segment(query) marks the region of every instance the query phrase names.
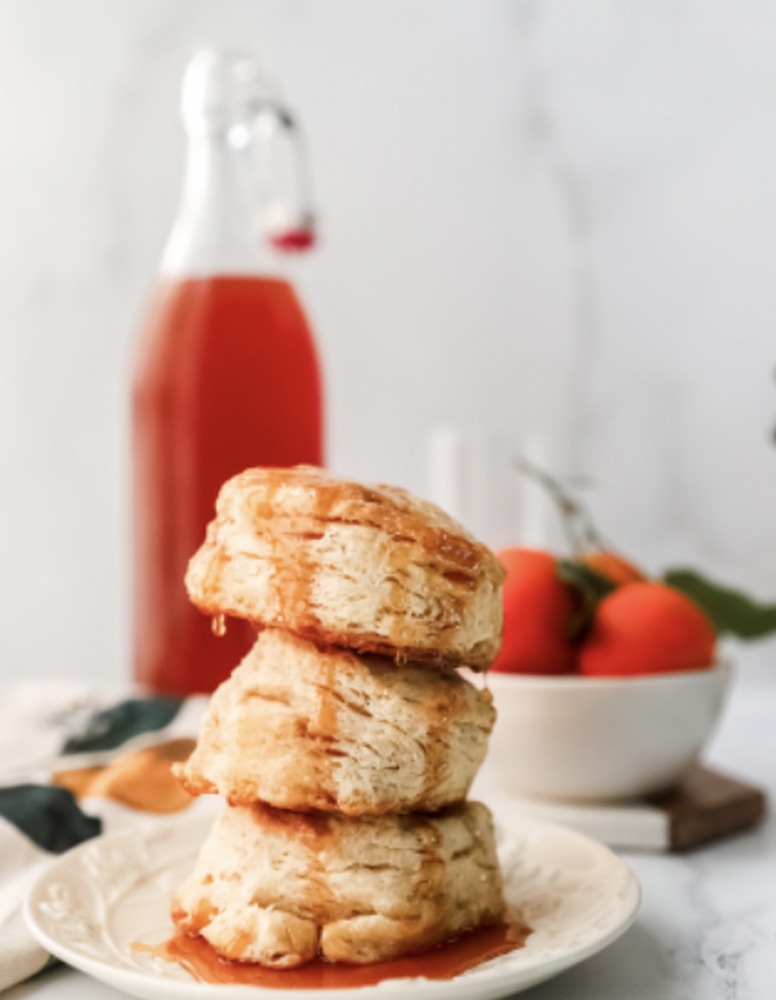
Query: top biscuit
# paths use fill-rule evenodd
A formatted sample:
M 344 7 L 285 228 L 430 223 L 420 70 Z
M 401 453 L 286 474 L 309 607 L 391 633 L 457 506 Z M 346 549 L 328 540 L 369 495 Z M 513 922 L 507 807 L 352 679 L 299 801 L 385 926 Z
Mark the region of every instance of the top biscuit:
M 190 561 L 185 582 L 192 603 L 213 617 L 225 614 L 248 619 L 259 627 L 270 626 L 288 630 L 323 646 L 337 646 L 437 665 L 487 669 L 500 647 L 502 618 L 501 587 L 505 571 L 492 552 L 435 505 L 396 487 L 363 485 L 333 477 L 321 469 L 301 465 L 294 468 L 251 468 L 224 483 L 216 502 L 216 519 L 208 526 L 206 541 Z

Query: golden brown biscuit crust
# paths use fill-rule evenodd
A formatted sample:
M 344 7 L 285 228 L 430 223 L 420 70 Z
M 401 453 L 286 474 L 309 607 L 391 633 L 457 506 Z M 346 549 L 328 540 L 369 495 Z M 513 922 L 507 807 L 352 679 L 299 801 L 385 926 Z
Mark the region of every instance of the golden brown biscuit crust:
M 333 477 L 321 469 L 300 466 L 292 469 L 249 468 L 223 485 L 205 543 L 190 562 L 185 582 L 192 602 L 206 613 L 247 618 L 258 625 L 288 629 L 317 643 L 435 664 L 486 669 L 498 653 L 501 634 L 501 585 L 505 571 L 492 553 L 439 508 L 395 486 L 367 486 Z
M 325 650 L 282 630 L 266 629 L 231 677 L 220 686 L 211 701 L 194 754 L 173 769 L 190 794 L 219 793 L 232 804 L 247 805 L 259 800 L 283 809 L 337 811 L 350 815 L 436 810 L 464 799 L 484 757 L 495 714 L 490 696 L 450 670 L 431 670 L 414 664 L 398 665 L 379 657 L 361 657 L 347 650 Z
M 202 934 L 223 957 L 284 968 L 301 964 L 319 955 L 330 961 L 365 963 L 385 960 L 426 949 L 480 924 L 496 922 L 504 916 L 504 901 L 489 810 L 478 803 L 469 803 L 431 816 L 423 815 L 350 818 L 334 815 L 288 813 L 265 806 L 226 808 L 203 847 L 195 870 L 178 889 L 173 900 L 173 919 L 183 931 Z

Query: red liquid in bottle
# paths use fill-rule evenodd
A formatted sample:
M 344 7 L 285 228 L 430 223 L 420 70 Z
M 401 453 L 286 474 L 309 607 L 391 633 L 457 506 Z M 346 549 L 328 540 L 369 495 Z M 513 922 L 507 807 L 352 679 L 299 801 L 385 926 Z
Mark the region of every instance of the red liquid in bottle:
M 182 582 L 188 561 L 204 539 L 206 524 L 213 518 L 216 495 L 225 480 L 248 467 L 322 463 L 322 400 L 319 369 L 314 344 L 304 314 L 290 285 L 281 279 L 219 276 L 170 281 L 160 287 L 140 343 L 133 389 L 135 679 L 153 690 L 177 693 L 210 692 L 231 673 L 256 637 L 247 623 L 230 619 L 222 638 L 213 634 L 210 620 L 190 605 Z

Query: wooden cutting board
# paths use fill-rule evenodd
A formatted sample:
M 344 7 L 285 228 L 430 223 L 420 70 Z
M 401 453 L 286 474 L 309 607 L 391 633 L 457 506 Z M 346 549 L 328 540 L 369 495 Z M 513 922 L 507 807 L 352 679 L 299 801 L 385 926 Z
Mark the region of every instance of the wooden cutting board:
M 645 804 L 662 812 L 666 818 L 667 849 L 674 851 L 686 850 L 748 829 L 758 824 L 765 816 L 766 800 L 764 793 L 756 787 L 698 765 L 691 770 L 677 789 L 648 799 Z
M 681 785 L 671 792 L 636 801 L 611 804 L 563 803 L 505 795 L 505 789 L 488 789 L 490 795 L 483 795 L 486 801 L 490 798 L 496 811 L 508 816 L 530 815 L 566 825 L 617 848 L 659 851 L 685 851 L 747 830 L 757 825 L 765 815 L 766 798 L 761 789 L 699 765 L 689 772 Z

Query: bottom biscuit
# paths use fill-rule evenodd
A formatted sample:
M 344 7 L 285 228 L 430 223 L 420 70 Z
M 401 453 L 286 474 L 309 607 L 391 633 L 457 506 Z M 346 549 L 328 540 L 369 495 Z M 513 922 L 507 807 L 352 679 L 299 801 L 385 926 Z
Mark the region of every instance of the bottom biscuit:
M 296 967 L 318 956 L 334 962 L 370 963 L 422 951 L 476 926 L 501 920 L 505 911 L 490 812 L 480 803 L 467 803 L 436 814 L 349 818 L 335 814 L 296 814 L 261 805 L 226 808 L 203 845 L 195 870 L 173 895 L 173 921 L 185 932 L 201 934 L 224 958 L 282 968 Z

